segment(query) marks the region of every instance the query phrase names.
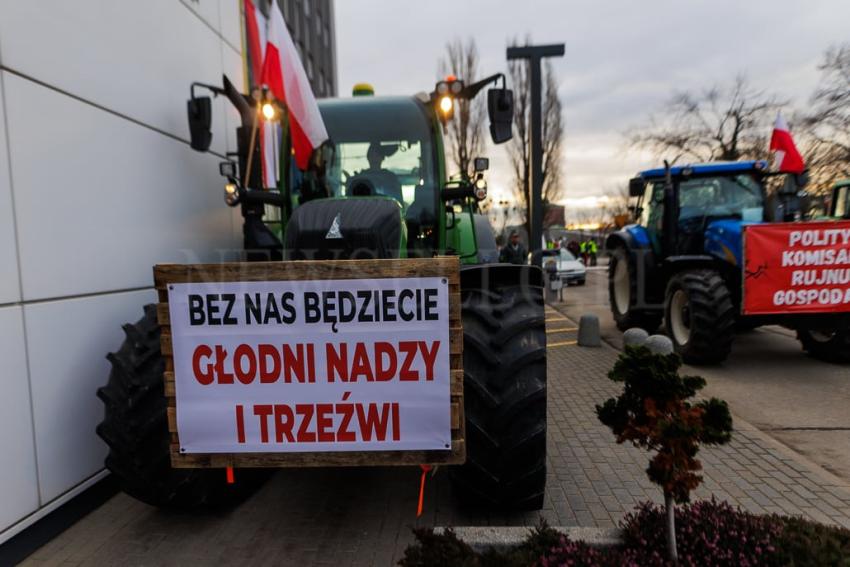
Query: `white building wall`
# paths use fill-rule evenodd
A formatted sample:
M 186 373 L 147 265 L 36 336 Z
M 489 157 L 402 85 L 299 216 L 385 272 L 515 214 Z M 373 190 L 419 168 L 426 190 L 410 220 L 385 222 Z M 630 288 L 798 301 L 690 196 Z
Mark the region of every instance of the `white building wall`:
M 224 205 L 217 165 L 225 151 L 234 150 L 237 116 L 220 98 L 214 101 L 213 155 L 191 151 L 185 111 L 191 81 L 219 84 L 224 72 L 240 87 L 243 79 L 240 50 L 239 0 L 186 0 L 27 2 L 0 0 L 0 362 L 0 488 L 0 542 L 4 541 L 101 476 L 106 448 L 93 431 L 104 411 L 94 392 L 107 381 L 109 367 L 104 354 L 118 348 L 123 337 L 120 324 L 140 317 L 143 304 L 154 301 L 151 266 L 158 262 L 229 261 L 238 257 L 242 234 L 237 213 Z

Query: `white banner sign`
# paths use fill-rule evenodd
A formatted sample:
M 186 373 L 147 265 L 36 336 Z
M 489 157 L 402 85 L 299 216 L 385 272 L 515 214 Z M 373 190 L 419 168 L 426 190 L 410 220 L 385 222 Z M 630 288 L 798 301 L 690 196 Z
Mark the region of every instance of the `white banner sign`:
M 176 389 L 177 421 L 181 453 L 264 452 L 324 452 L 398 450 L 451 450 L 448 283 L 440 277 L 421 278 L 172 284 L 168 286 Z

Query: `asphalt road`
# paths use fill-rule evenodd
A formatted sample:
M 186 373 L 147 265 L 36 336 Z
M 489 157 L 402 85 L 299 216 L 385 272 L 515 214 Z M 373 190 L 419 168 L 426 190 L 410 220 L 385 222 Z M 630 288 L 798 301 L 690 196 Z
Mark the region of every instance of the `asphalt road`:
M 703 376 L 708 381 L 704 394 L 727 400 L 733 413 L 842 479 L 850 481 L 850 365 L 835 365 L 814 360 L 803 352 L 793 332 L 772 325 L 736 335 L 731 355 L 723 365 L 711 367 L 685 367 L 686 372 Z M 603 339 L 618 348 L 622 348 L 622 334 L 616 327 L 609 310 L 606 267 L 589 269 L 586 286 L 572 286 L 564 290 L 564 301 L 555 306 L 576 322 L 583 313 L 598 314 Z

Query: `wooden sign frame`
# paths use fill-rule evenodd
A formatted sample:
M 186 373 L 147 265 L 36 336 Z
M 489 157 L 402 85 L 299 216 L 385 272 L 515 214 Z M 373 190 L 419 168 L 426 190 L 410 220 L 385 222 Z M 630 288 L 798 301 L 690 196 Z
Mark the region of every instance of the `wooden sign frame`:
M 231 263 L 215 264 L 162 264 L 154 266 L 154 281 L 158 295 L 157 316 L 161 331 L 161 349 L 165 360 L 164 389 L 167 400 L 168 425 L 171 436 L 171 465 L 176 468 L 353 466 L 417 465 L 460 464 L 466 460 L 463 390 L 463 336 L 461 314 L 459 264 L 458 257 L 437 257 L 425 259 L 399 259 Z M 179 283 L 283 281 L 401 278 L 407 277 L 446 277 L 449 284 L 451 450 L 272 453 L 181 453 L 177 423 L 177 413 L 168 293 L 168 285 Z

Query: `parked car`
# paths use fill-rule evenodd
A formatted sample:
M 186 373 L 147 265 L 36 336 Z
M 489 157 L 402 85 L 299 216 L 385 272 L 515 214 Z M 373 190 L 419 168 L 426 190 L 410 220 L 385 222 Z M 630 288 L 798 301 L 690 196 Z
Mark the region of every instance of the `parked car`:
M 556 262 L 558 274 L 563 283 L 567 285 L 573 284 L 584 285 L 586 281 L 586 269 L 583 263 L 567 250 L 563 249 L 558 249 L 542 250 L 542 265 L 545 267 L 547 263 L 552 261 Z

